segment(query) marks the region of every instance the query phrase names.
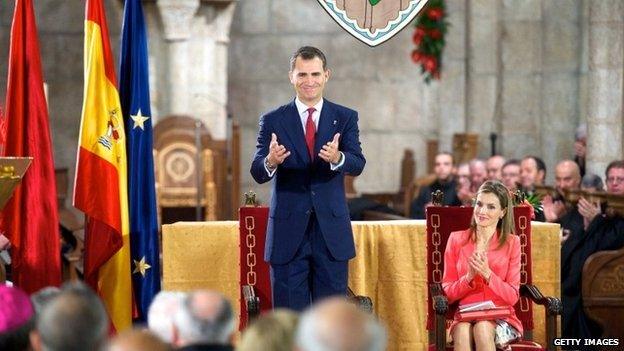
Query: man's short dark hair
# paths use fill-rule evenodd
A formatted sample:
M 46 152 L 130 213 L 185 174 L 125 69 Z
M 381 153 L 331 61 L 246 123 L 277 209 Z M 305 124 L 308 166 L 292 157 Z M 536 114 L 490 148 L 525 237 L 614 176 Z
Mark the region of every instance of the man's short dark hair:
M 29 321 L 22 325 L 14 329 L 4 332 L 0 332 L 0 350 L 28 350 L 30 345 L 29 337 L 29 333 L 34 329 L 35 321 L 34 323 L 34 317 L 29 320 Z
M 523 161 L 524 160 L 528 159 L 532 159 L 535 161 L 536 165 L 538 171 L 542 170 L 544 173 L 544 178 L 546 175 L 546 166 L 544 161 L 540 158 L 536 156 L 531 155 L 524 157 Z
M 508 166 L 511 165 L 515 165 L 519 167 L 522 165 L 518 159 L 508 159 L 503 165 L 501 169 L 503 169 Z
M 327 70 L 327 63 L 326 58 L 323 52 L 319 49 L 315 47 L 309 46 L 305 46 L 300 48 L 291 56 L 290 61 L 290 71 L 294 70 L 296 60 L 299 56 L 304 60 L 310 60 L 315 58 L 315 57 L 319 58 L 322 62 L 324 71 Z
M 609 164 L 606 169 L 605 174 L 606 177 L 608 177 L 608 175 L 609 171 L 613 168 L 624 168 L 624 160 L 616 160 L 609 163 Z
M 434 159 L 441 155 L 445 155 L 450 157 L 451 159 L 451 163 L 454 167 L 455 163 L 455 159 L 452 153 L 445 151 L 441 151 L 443 152 L 439 152 L 436 154 Z

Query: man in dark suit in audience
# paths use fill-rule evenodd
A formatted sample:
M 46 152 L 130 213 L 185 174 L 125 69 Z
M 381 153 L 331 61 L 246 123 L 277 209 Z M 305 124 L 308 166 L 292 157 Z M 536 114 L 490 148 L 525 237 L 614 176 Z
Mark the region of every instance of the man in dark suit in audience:
M 418 196 L 411 204 L 410 217 L 417 219 L 425 219 L 425 208 L 430 206 L 432 200 L 431 193 L 439 190 L 444 193 L 443 201 L 443 205 L 457 206 L 461 205 L 461 200 L 458 198 L 456 190 L 456 182 L 453 175 L 454 169 L 454 163 L 453 156 L 449 153 L 443 152 L 436 155 L 435 160 L 434 171 L 436 178 L 434 182 L 430 185 L 421 187 Z
M 582 271 L 584 263 L 589 256 L 598 251 L 619 249 L 624 246 L 624 219 L 618 216 L 614 217 L 605 216 L 601 211 L 601 206 L 581 198 L 578 204 L 578 211 L 583 217 L 585 230 L 579 233 L 573 232 L 563 244 L 561 252 L 561 287 L 563 307 L 562 324 L 562 337 L 578 337 L 593 338 L 600 337 L 601 331 L 599 325 L 588 317 L 584 312 L 581 292 L 582 286 Z M 607 192 L 611 194 L 624 195 L 624 161 L 620 160 L 609 163 L 606 172 L 607 182 Z

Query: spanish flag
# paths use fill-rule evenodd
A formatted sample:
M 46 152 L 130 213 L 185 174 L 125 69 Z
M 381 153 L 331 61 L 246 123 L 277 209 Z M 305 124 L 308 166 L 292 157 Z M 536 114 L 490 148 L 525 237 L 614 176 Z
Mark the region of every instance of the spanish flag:
M 130 271 L 130 253 L 127 187 L 126 138 L 124 130 L 124 124 L 115 74 L 104 8 L 101 0 L 86 0 L 86 7 L 84 61 L 84 94 L 77 160 L 74 196 L 74 206 L 84 212 L 87 219 L 85 227 L 85 261 L 84 266 L 85 280 L 96 290 L 103 300 L 115 329 L 121 331 L 131 326 L 132 312 L 132 293 Z

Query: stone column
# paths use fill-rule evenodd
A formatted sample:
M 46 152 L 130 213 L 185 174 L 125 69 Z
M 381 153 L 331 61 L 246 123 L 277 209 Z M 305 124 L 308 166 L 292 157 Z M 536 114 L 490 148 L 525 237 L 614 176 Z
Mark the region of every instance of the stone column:
M 189 114 L 189 40 L 191 36 L 191 27 L 192 21 L 200 5 L 200 0 L 158 0 L 157 4 L 163 24 L 164 36 L 166 43 L 168 56 L 167 65 L 168 94 L 169 108 L 166 114 Z
M 623 53 L 624 33 L 624 3 L 617 1 L 591 0 L 589 5 L 589 86 L 587 120 L 588 130 L 587 151 L 587 171 L 603 176 L 607 165 L 610 161 L 622 158 L 622 136 L 623 78 L 624 57 Z

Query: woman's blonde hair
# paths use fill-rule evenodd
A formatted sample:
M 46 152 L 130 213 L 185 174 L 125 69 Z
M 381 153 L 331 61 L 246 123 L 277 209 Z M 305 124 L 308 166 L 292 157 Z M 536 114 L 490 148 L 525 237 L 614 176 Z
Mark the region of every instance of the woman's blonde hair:
M 257 350 L 270 351 L 292 351 L 294 346 L 294 338 L 299 318 L 298 313 L 285 309 L 277 309 L 261 316 L 257 319 L 248 327 L 243 332 L 241 340 L 236 349 L 238 351 L 253 351 Z
M 499 200 L 501 207 L 505 212 L 504 216 L 497 222 L 497 228 L 500 234 L 498 249 L 502 247 L 506 242 L 508 235 L 513 234 L 515 229 L 513 209 L 513 202 L 509 191 L 500 181 L 494 180 L 488 180 L 481 185 L 477 192 L 477 195 L 484 193 L 487 194 L 494 194 Z M 476 222 L 473 214 L 471 221 L 471 238 L 475 241 L 476 229 Z

